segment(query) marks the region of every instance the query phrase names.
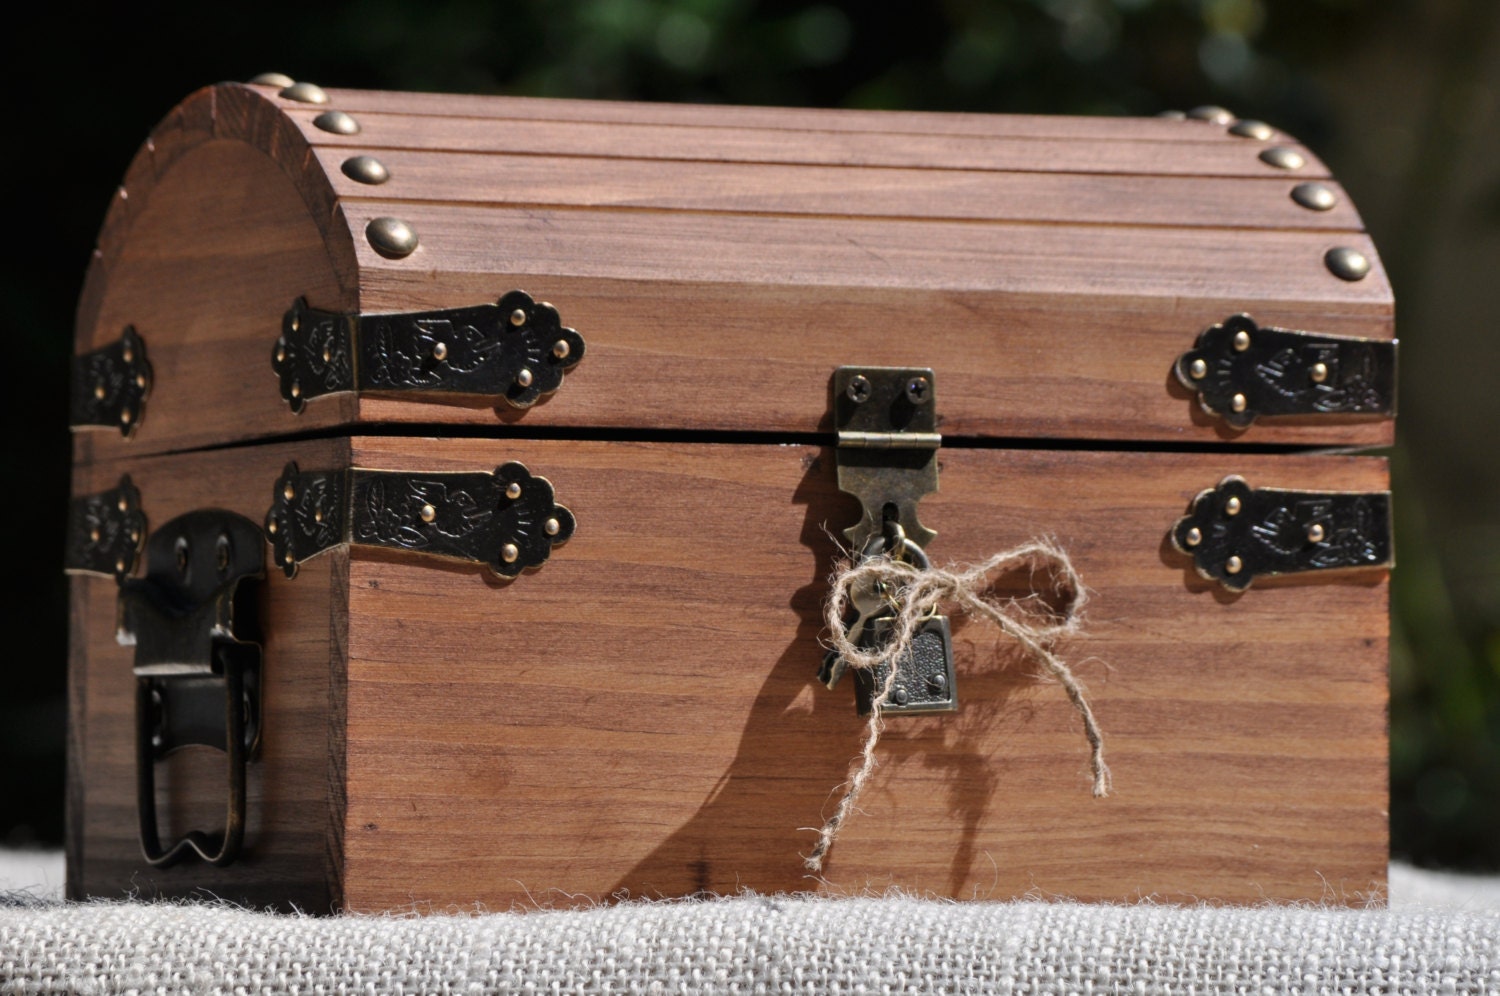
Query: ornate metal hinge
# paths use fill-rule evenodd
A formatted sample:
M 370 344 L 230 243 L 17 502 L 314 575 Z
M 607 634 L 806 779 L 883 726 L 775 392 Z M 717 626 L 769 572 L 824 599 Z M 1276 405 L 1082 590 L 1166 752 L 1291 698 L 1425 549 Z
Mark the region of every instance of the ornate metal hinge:
M 520 462 L 508 462 L 491 473 L 412 473 L 356 469 L 322 472 L 301 472 L 295 463 L 288 463 L 275 487 L 274 503 L 265 520 L 265 531 L 275 551 L 276 560 L 288 577 L 294 577 L 301 563 L 336 546 L 354 544 L 487 564 L 495 574 L 508 579 L 546 562 L 554 545 L 565 542 L 576 529 L 572 512 L 555 502 L 553 487 L 547 479 L 533 476 Z
M 1234 591 L 1245 590 L 1256 577 L 1346 568 L 1390 568 L 1394 564 L 1389 492 L 1351 493 L 1321 493 L 1272 489 L 1252 489 L 1242 477 L 1230 476 L 1195 497 L 1189 514 L 1179 520 L 1171 532 L 1171 541 L 1178 550 L 1193 557 L 1197 573 Z
M 95 494 L 73 498 L 69 509 L 64 567 L 67 573 L 83 573 L 122 578 L 132 573 L 145 539 L 146 521 L 141 509 L 140 495 L 128 475 L 123 475 L 116 488 Z
M 127 325 L 119 340 L 97 350 L 75 357 L 71 385 L 70 425 L 74 428 L 95 427 L 115 427 L 127 438 L 133 435 L 144 414 L 144 404 L 152 383 L 152 373 L 142 339 L 133 327 Z
M 1257 325 L 1247 314 L 1235 315 L 1201 333 L 1195 348 L 1179 357 L 1174 370 L 1181 384 L 1197 392 L 1202 409 L 1239 428 L 1248 427 L 1258 416 L 1317 415 L 1352 415 L 1391 416 L 1395 415 L 1397 341 L 1333 336 Z
M 564 374 L 584 357 L 584 340 L 574 329 L 563 327 L 556 308 L 515 289 L 493 304 L 424 312 L 365 315 L 313 310 L 300 298 L 286 314 L 272 357 L 283 397 L 297 413 L 308 399 L 332 393 L 355 391 L 403 395 L 478 396 L 500 398 L 513 407 L 526 408 L 561 386 Z
M 214 865 L 228 865 L 238 856 L 244 839 L 246 800 L 246 765 L 258 746 L 261 709 L 261 647 L 236 637 L 236 609 L 243 600 L 242 581 L 264 577 L 264 548 L 260 529 L 247 518 L 222 510 L 202 510 L 177 517 L 153 533 L 147 542 L 145 577 L 119 579 L 119 642 L 135 646 L 137 787 L 140 842 L 145 859 L 153 866 L 166 867 L 191 852 Z M 168 846 L 160 841 L 156 803 L 155 766 L 160 758 L 187 745 L 205 745 L 226 752 L 226 818 L 222 832 L 190 831 Z
M 916 507 L 922 498 L 938 490 L 937 453 L 942 440 L 937 431 L 935 380 L 931 369 L 851 367 L 839 367 L 833 378 L 834 422 L 838 432 L 836 455 L 838 488 L 860 499 L 863 512 L 860 522 L 843 532 L 861 559 L 882 555 L 927 567 L 925 548 L 937 534 L 920 523 Z M 897 661 L 897 677 L 881 711 L 885 713 L 924 713 L 957 709 L 950 629 L 946 617 L 935 615 L 921 623 L 908 651 Z M 861 647 L 879 646 L 890 638 L 895 611 L 884 591 L 876 589 L 852 592 L 853 610 L 859 615 L 847 626 L 851 641 Z M 860 712 L 867 712 L 891 675 L 888 667 L 856 670 L 856 701 Z M 824 658 L 818 679 L 833 688 L 846 670 L 843 660 L 832 651 Z

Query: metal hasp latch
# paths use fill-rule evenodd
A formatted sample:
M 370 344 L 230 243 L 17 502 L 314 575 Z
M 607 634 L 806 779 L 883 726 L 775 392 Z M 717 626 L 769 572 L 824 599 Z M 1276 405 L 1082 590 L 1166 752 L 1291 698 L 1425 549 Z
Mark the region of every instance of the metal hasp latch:
M 1254 578 L 1312 571 L 1355 568 L 1389 568 L 1394 565 L 1389 492 L 1349 493 L 1321 493 L 1273 489 L 1254 489 L 1240 476 L 1230 476 L 1195 497 L 1188 515 L 1177 521 L 1169 536 L 1178 551 L 1192 556 L 1199 576 L 1217 581 L 1232 591 L 1248 589 Z
M 114 427 L 127 438 L 133 435 L 144 413 L 144 405 L 152 383 L 152 372 L 141 337 L 133 327 L 126 326 L 119 340 L 94 351 L 75 357 L 72 371 L 70 421 L 71 428 Z
M 301 472 L 295 462 L 287 464 L 275 487 L 273 504 L 266 517 L 265 530 L 279 564 L 288 577 L 295 577 L 300 563 L 341 545 L 370 546 L 487 565 L 500 578 L 511 579 L 546 562 L 554 546 L 567 541 L 576 529 L 573 513 L 555 502 L 554 488 L 546 478 L 533 476 L 522 463 L 511 461 L 491 472 L 417 473 L 359 469 Z
M 1397 341 L 1334 336 L 1257 325 L 1249 316 L 1240 313 L 1200 333 L 1195 348 L 1181 355 L 1174 368 L 1179 382 L 1198 393 L 1201 408 L 1238 428 L 1249 427 L 1258 416 L 1309 416 L 1318 415 L 1395 416 Z
M 146 545 L 146 572 L 143 578 L 122 578 L 119 583 L 118 642 L 135 647 L 137 788 L 140 843 L 146 861 L 157 868 L 171 865 L 191 851 L 212 865 L 228 865 L 240 854 L 244 835 L 246 806 L 246 766 L 258 746 L 261 709 L 261 647 L 240 637 L 239 630 L 255 624 L 254 586 L 241 582 L 264 577 L 264 541 L 258 525 L 242 516 L 222 510 L 200 510 L 175 518 L 151 534 Z M 155 767 L 161 758 L 188 745 L 205 745 L 225 752 L 227 793 L 225 824 L 222 831 L 189 830 L 168 846 L 162 844 L 158 828 Z
M 574 329 L 563 327 L 556 308 L 515 289 L 493 304 L 421 312 L 363 315 L 316 310 L 300 298 L 286 313 L 271 359 L 283 396 L 294 412 L 301 412 L 307 399 L 338 392 L 388 393 L 404 397 L 482 397 L 502 400 L 515 408 L 526 408 L 561 386 L 564 374 L 583 358 L 584 340 Z
M 860 499 L 863 510 L 861 521 L 843 532 L 860 559 L 883 555 L 927 567 L 925 548 L 937 534 L 920 523 L 916 507 L 922 498 L 938 490 L 937 452 L 941 442 L 937 427 L 934 375 L 931 369 L 860 367 L 847 366 L 836 369 L 832 384 L 839 489 Z M 908 653 L 897 662 L 897 675 L 882 713 L 924 713 L 956 710 L 957 705 L 949 626 L 946 618 L 936 614 L 919 627 Z M 889 637 L 896 608 L 885 592 L 877 589 L 851 592 L 858 616 L 849 627 L 850 639 L 860 647 L 876 647 Z M 855 671 L 857 699 L 861 713 L 867 712 L 890 676 L 883 667 Z M 837 684 L 846 668 L 836 652 L 828 654 L 818 676 L 830 688 Z

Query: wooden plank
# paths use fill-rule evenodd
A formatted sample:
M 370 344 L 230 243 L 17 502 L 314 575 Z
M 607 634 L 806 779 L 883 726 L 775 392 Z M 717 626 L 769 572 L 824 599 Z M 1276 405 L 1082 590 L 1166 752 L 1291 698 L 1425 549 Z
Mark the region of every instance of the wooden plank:
M 1296 180 L 1090 175 L 1062 173 L 857 168 L 568 157 L 460 154 L 418 150 L 388 150 L 377 153 L 392 178 L 376 187 L 350 179 L 340 169 L 349 156 L 348 148 L 319 148 L 316 153 L 340 198 L 536 207 L 643 208 L 706 212 L 1066 223 L 1070 224 L 1361 231 L 1360 217 L 1341 190 L 1333 210 L 1309 211 L 1290 199 Z
M 902 132 L 846 130 L 801 131 L 764 127 L 722 127 L 711 124 L 657 124 L 626 118 L 601 122 L 535 118 L 452 117 L 441 114 L 358 113 L 361 132 L 347 136 L 327 133 L 312 124 L 322 109 L 290 104 L 284 110 L 313 146 L 377 152 L 396 149 L 716 162 L 775 163 L 841 166 L 1192 176 L 1327 178 L 1327 168 L 1302 145 L 1284 137 L 1275 143 L 1296 149 L 1308 162 L 1292 173 L 1269 166 L 1257 158 L 1268 143 L 1212 136 L 1208 132 L 1173 124 L 1174 141 L 1151 140 L 1151 129 L 1091 134 L 1075 131 L 1069 136 L 1037 136 L 925 134 L 917 141 Z
M 1227 127 L 1194 120 L 1089 116 L 1006 115 L 984 113 L 796 108 L 711 104 L 664 103 L 353 90 L 329 87 L 330 106 L 348 112 L 573 121 L 611 124 L 625 122 L 738 129 L 759 128 L 787 131 L 863 131 L 913 135 L 971 135 L 995 137 L 1117 139 L 1137 140 L 1250 142 L 1228 134 Z M 262 93 L 275 94 L 274 88 L 262 88 Z
M 579 522 L 576 535 L 540 570 L 505 586 L 487 581 L 484 570 L 356 551 L 349 566 L 347 907 L 358 910 L 580 903 L 622 895 L 802 890 L 848 893 L 893 886 L 917 894 L 998 899 L 1038 892 L 1097 901 L 1380 901 L 1386 860 L 1386 583 L 1383 573 L 1280 580 L 1232 597 L 1199 578 L 1164 539 L 1195 493 L 1235 471 L 1262 487 L 1371 490 L 1386 487 L 1385 463 L 1371 458 L 943 450 L 941 491 L 922 502 L 935 563 L 971 562 L 1039 535 L 1053 535 L 1073 557 L 1093 595 L 1084 634 L 1059 646 L 1089 688 L 1116 780 L 1109 799 L 1091 799 L 1079 720 L 1058 688 L 1039 683 L 1008 640 L 978 621 L 954 619 L 960 713 L 889 721 L 875 782 L 832 853 L 824 881 L 808 877 L 801 864 L 857 749 L 861 727 L 847 683 L 831 693 L 816 684 L 822 604 L 835 552 L 828 534 L 858 517 L 852 500 L 835 491 L 832 452 L 811 447 L 356 438 L 357 466 L 471 471 L 516 458 L 550 479 Z M 1032 582 L 1023 574 L 998 580 L 1000 592 L 1023 595 Z
M 168 869 L 152 869 L 141 859 L 136 800 L 133 651 L 115 640 L 117 587 L 113 580 L 90 576 L 72 578 L 70 800 L 69 897 L 214 897 L 259 907 L 327 912 L 340 902 L 342 758 L 329 750 L 330 731 L 343 735 L 334 710 L 342 689 L 331 682 L 342 674 L 341 645 L 330 639 L 330 621 L 344 614 L 345 560 L 341 554 L 308 563 L 293 588 L 272 564 L 266 581 L 256 586 L 264 639 L 264 723 L 259 758 L 248 766 L 248 806 L 244 858 L 220 870 L 190 858 Z M 129 473 L 140 492 L 149 530 L 160 527 L 179 514 L 201 508 L 221 508 L 261 522 L 271 500 L 271 488 L 287 459 L 314 464 L 347 460 L 347 441 L 329 439 L 290 447 L 264 447 L 202 455 L 121 459 L 79 464 L 74 474 L 75 495 L 113 488 L 122 473 Z M 214 830 L 224 825 L 224 754 L 192 746 L 158 763 L 158 804 L 164 840 L 189 829 Z
M 154 379 L 137 434 L 125 442 L 114 428 L 86 430 L 107 453 L 154 452 L 337 424 L 353 417 L 353 398 L 337 397 L 299 421 L 282 401 L 270 360 L 285 311 L 302 295 L 338 308 L 358 309 L 358 293 L 346 229 L 339 225 L 326 237 L 292 180 L 276 161 L 243 140 L 211 139 L 183 148 L 142 196 L 132 196 L 128 232 L 109 261 L 99 257 L 79 314 L 77 349 L 82 353 L 117 339 L 126 325 L 133 325 L 144 340 Z

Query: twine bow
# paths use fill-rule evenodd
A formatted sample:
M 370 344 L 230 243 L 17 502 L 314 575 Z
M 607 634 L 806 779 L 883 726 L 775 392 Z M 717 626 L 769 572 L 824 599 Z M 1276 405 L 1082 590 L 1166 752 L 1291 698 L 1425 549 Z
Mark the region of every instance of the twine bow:
M 876 765 L 875 750 L 883 728 L 882 710 L 896 682 L 899 661 L 908 653 L 917 628 L 944 603 L 954 603 L 965 613 L 987 619 L 1021 645 L 1031 659 L 1061 685 L 1081 717 L 1091 752 L 1094 797 L 1104 797 L 1110 786 L 1110 772 L 1103 759 L 1103 737 L 1081 687 L 1069 668 L 1050 648 L 1056 640 L 1078 632 L 1087 594 L 1066 552 L 1047 540 L 1034 540 L 963 570 L 919 567 L 882 554 L 835 570 L 824 618 L 831 634 L 829 643 L 850 668 L 889 668 L 884 683 L 872 703 L 862 751 L 851 771 L 843 797 L 820 831 L 819 840 L 804 864 L 813 872 L 821 871 L 823 861 Z M 1032 623 L 1014 614 L 1015 600 L 999 603 L 983 597 L 991 572 L 1018 566 L 1051 567 L 1058 579 L 1057 589 L 1068 598 L 1057 621 Z M 897 608 L 891 638 L 881 646 L 863 649 L 851 642 L 845 620 L 853 589 L 882 584 Z

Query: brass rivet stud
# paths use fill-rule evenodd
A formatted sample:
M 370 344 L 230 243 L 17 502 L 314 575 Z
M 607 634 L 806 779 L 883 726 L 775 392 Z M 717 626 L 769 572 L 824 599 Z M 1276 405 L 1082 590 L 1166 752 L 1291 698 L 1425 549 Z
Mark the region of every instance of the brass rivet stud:
M 1159 112 L 1156 116 L 1157 118 L 1173 120 L 1185 120 L 1187 117 L 1186 113 L 1180 110 L 1166 110 Z
M 525 324 L 527 316 L 524 309 L 518 308 L 510 314 L 510 321 L 513 326 L 521 326 Z
M 294 381 L 290 388 L 290 393 L 293 398 L 298 398 L 301 394 L 300 382 Z
M 568 342 L 564 340 L 557 340 L 552 347 L 552 354 L 559 359 L 566 359 L 570 354 L 571 348 Z
M 90 533 L 90 541 L 97 543 L 101 537 L 101 531 L 97 528 L 93 528 Z
M 1232 516 L 1238 515 L 1242 508 L 1242 501 L 1236 496 L 1231 496 L 1226 503 L 1225 510 L 1227 515 Z
M 431 354 L 434 360 L 441 361 L 445 360 L 448 354 L 448 348 L 444 342 L 439 341 L 435 343 L 432 349 Z
M 285 346 L 279 343 L 276 352 L 276 363 L 284 363 L 286 359 L 286 353 Z
M 1243 563 L 1240 557 L 1236 556 L 1230 556 L 1225 564 L 1225 569 L 1228 574 L 1237 575 L 1243 568 Z
M 1319 543 L 1323 542 L 1326 536 L 1326 532 L 1324 526 L 1319 523 L 1313 523 L 1308 527 L 1307 534 L 1309 542 L 1314 543 Z
M 323 89 L 315 84 L 306 82 L 295 82 L 281 89 L 278 94 L 282 98 L 304 103 L 319 104 L 325 104 L 329 103 L 329 97 Z
M 414 229 L 405 221 L 392 217 L 378 217 L 370 221 L 366 227 L 366 235 L 369 242 L 376 252 L 387 258 L 398 259 L 408 256 L 418 247 L 418 238 Z
M 129 538 L 132 543 L 138 542 L 140 538 L 139 530 L 132 529 L 129 533 Z
M 1313 182 L 1305 182 L 1296 185 L 1290 193 L 1291 198 L 1299 205 L 1310 210 L 1321 211 L 1328 211 L 1337 205 L 1337 199 L 1332 189 L 1323 183 Z
M 122 497 L 117 501 L 117 509 L 122 513 L 127 512 L 129 508 L 128 501 Z
M 522 387 L 529 387 L 533 382 L 533 373 L 527 368 L 522 368 L 516 378 L 517 383 Z
M 1194 360 L 1191 364 L 1189 370 L 1190 376 L 1194 379 L 1201 379 L 1205 377 L 1208 369 L 1206 362 L 1200 358 Z
M 95 398 L 101 400 L 105 398 L 107 393 L 105 385 L 101 383 L 95 386 L 94 393 Z
M 1326 266 L 1333 274 L 1341 279 L 1352 282 L 1360 280 L 1367 276 L 1371 267 L 1369 259 L 1357 250 L 1346 247 L 1338 247 L 1328 250 L 1324 257 Z
M 124 559 L 118 559 L 115 564 L 117 572 L 121 573 L 125 573 L 127 566 Z
M 329 110 L 318 115 L 313 122 L 316 127 L 326 132 L 343 135 L 351 135 L 358 134 L 361 128 L 357 121 L 351 116 L 345 112 L 334 110 Z
M 130 346 L 126 345 L 122 351 L 122 358 L 124 362 L 129 363 L 133 362 L 134 357 L 133 350 Z
M 1276 146 L 1263 150 L 1259 155 L 1259 159 L 1263 162 L 1276 168 L 1290 170 L 1299 169 L 1305 165 L 1306 161 L 1302 155 L 1293 149 L 1281 146 Z
M 294 499 L 296 494 L 294 486 L 290 481 L 284 486 L 283 493 L 284 500 L 290 501 Z
M 1247 397 L 1242 393 L 1236 393 L 1231 400 L 1232 409 L 1237 413 L 1241 413 L 1245 411 L 1247 406 Z
M 294 314 L 292 317 L 290 325 L 291 331 L 295 333 L 300 331 L 300 315 Z
M 1228 130 L 1229 134 L 1239 137 L 1253 139 L 1259 141 L 1267 141 L 1273 137 L 1274 131 L 1267 123 L 1255 120 L 1243 119 L 1234 123 Z
M 1204 105 L 1189 110 L 1186 114 L 1187 118 L 1204 121 L 1214 124 L 1227 125 L 1235 120 L 1235 116 L 1225 108 L 1213 105 Z
M 1251 341 L 1249 333 L 1245 330 L 1241 329 L 1235 333 L 1233 340 L 1234 350 L 1242 352 L 1249 348 Z
M 1320 362 L 1313 365 L 1310 370 L 1310 378 L 1315 383 L 1324 383 L 1327 379 L 1329 371 L 1325 363 Z
M 518 558 L 519 554 L 519 550 L 516 544 L 508 543 L 503 546 L 501 552 L 502 560 L 506 563 L 514 563 Z
M 251 84 L 273 86 L 282 89 L 292 86 L 296 83 L 292 78 L 284 74 L 275 72 L 264 72 L 255 76 L 248 81 Z
M 321 508 L 317 508 L 314 512 L 314 519 L 316 523 L 322 523 L 323 519 L 323 512 Z
M 147 384 L 147 380 L 145 374 L 138 374 L 135 379 L 136 387 L 144 389 Z
M 511 500 L 515 500 L 519 498 L 523 492 L 519 482 L 510 482 L 507 486 L 505 493 L 507 498 Z
M 293 564 L 296 561 L 292 552 L 288 551 L 284 557 L 284 562 L 289 565 Z
M 1185 541 L 1187 546 L 1192 547 L 1198 546 L 1202 540 L 1202 535 L 1201 530 L 1197 527 L 1191 527 L 1185 535 Z
M 277 533 L 279 528 L 277 521 L 274 519 L 270 519 L 267 524 L 267 531 L 273 535 Z
M 132 420 L 132 414 L 129 408 L 121 411 L 119 419 L 122 425 L 129 425 Z
M 377 185 L 387 182 L 390 178 L 390 173 L 380 161 L 369 155 L 358 155 L 345 160 L 341 166 L 341 171 L 351 179 L 364 184 Z
M 332 354 L 331 346 L 325 345 L 322 351 L 322 358 L 325 363 L 331 362 Z
M 548 518 L 544 524 L 544 530 L 547 535 L 554 536 L 558 534 L 560 530 L 560 524 L 558 519 L 554 518 Z
M 420 509 L 419 514 L 422 521 L 426 523 L 430 523 L 434 521 L 436 517 L 436 510 L 434 506 L 430 504 L 424 504 Z

